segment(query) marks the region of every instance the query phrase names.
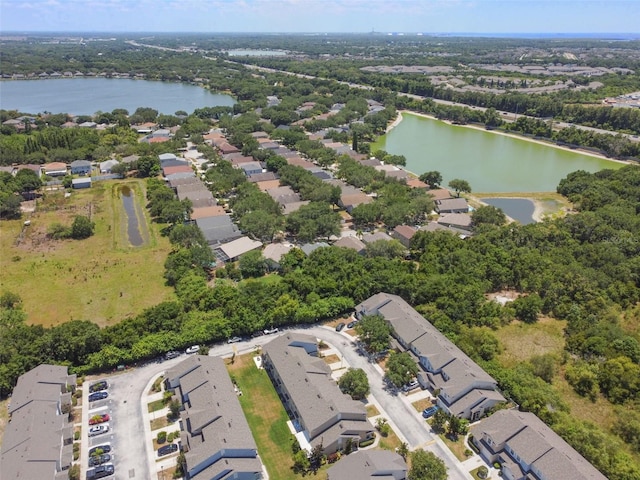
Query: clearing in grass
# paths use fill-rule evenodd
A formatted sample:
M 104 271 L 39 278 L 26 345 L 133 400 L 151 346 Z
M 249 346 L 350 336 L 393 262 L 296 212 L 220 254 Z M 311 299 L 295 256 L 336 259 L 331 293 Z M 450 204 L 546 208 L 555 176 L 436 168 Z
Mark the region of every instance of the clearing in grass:
M 164 263 L 171 248 L 168 239 L 159 235 L 160 225 L 150 223 L 144 206 L 145 184 L 143 180 L 130 180 L 94 182 L 91 189 L 75 190 L 66 198 L 64 191 L 48 192 L 38 200 L 36 211 L 29 216 L 30 226 L 23 226 L 24 220 L 3 221 L 0 236 L 0 268 L 3 274 L 0 280 L 0 291 L 11 291 L 21 296 L 28 323 L 52 326 L 74 319 L 93 321 L 101 326 L 117 323 L 124 318 L 137 315 L 147 308 L 174 297 L 173 290 L 164 284 Z M 69 227 L 76 215 L 90 216 L 95 225 L 95 235 L 83 240 L 53 240 L 48 237 L 47 232 L 55 222 Z M 124 186 L 128 186 L 137 205 L 135 209 L 140 235 L 147 240 L 142 246 L 133 247 L 126 240 L 126 215 L 119 191 Z

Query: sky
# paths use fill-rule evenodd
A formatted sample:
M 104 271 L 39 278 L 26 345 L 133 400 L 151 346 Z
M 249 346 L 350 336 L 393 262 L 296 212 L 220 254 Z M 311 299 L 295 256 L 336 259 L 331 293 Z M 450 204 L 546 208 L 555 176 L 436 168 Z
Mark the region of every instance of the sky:
M 0 0 L 0 33 L 13 32 L 197 32 L 213 33 L 234 32 L 367 32 L 476 33 L 640 33 L 640 0 Z

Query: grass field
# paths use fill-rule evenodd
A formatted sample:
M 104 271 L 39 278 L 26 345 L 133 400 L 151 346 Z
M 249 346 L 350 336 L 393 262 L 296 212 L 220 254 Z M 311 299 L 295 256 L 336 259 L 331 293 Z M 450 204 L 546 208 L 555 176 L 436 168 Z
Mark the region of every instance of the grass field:
M 519 321 L 515 321 L 495 332 L 504 350 L 499 357 L 500 362 L 507 367 L 511 367 L 534 356 L 549 353 L 555 353 L 560 355 L 564 347 L 564 336 L 563 331 L 567 322 L 544 317 L 534 324 L 527 324 Z
M 159 225 L 149 222 L 144 205 L 145 185 L 143 180 L 131 180 L 95 182 L 90 190 L 74 190 L 67 199 L 63 192 L 48 192 L 39 200 L 36 211 L 20 220 L 3 222 L 0 234 L 0 270 L 0 291 L 11 291 L 20 295 L 29 323 L 51 326 L 73 319 L 90 320 L 102 326 L 116 323 L 128 316 L 135 316 L 145 309 L 173 297 L 173 290 L 163 283 L 164 263 L 171 248 L 168 239 L 160 236 Z M 52 223 L 70 225 L 76 215 L 90 215 L 96 227 L 94 236 L 84 240 L 50 240 L 46 234 Z M 127 243 L 126 228 L 126 216 L 118 191 L 124 184 L 133 190 L 137 204 L 136 215 L 141 225 L 140 232 L 146 243 L 138 248 Z M 23 227 L 23 221 L 29 218 L 31 226 Z M 17 240 L 24 227 L 24 235 L 18 245 Z

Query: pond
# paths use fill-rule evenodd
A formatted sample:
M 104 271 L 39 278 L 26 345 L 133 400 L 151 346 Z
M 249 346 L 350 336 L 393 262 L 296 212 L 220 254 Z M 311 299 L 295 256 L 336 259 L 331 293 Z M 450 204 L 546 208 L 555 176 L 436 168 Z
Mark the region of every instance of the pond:
M 68 79 L 28 80 L 4 81 L 0 82 L 0 108 L 34 114 L 45 112 L 58 113 L 68 113 L 72 115 L 92 115 L 98 111 L 110 112 L 116 109 L 124 108 L 131 114 L 139 107 L 150 107 L 164 114 L 173 114 L 180 109 L 191 114 L 196 108 L 222 106 L 233 106 L 235 101 L 231 96 L 212 92 L 204 88 L 192 85 L 168 82 L 125 79 L 91 78 L 73 78 Z
M 139 218 L 137 210 L 139 210 L 134 194 L 131 188 L 125 185 L 120 188 L 120 194 L 127 219 L 127 234 L 129 243 L 133 246 L 136 247 L 140 246 L 144 244 L 144 240 L 142 236 L 139 222 Z
M 482 201 L 488 204 L 501 209 L 505 214 L 523 225 L 535 223 L 533 216 L 535 208 L 534 202 L 530 199 L 516 198 L 483 198 Z
M 606 168 L 617 169 L 623 167 L 621 163 L 595 157 L 526 140 L 473 128 L 453 125 L 433 119 L 404 113 L 402 122 L 372 145 L 372 150 L 381 149 L 393 154 L 404 155 L 407 159 L 406 169 L 418 174 L 433 170 L 441 171 L 444 186 L 454 178 L 468 180 L 474 192 L 548 192 L 555 191 L 559 181 L 569 173 L 580 169 L 593 172 Z

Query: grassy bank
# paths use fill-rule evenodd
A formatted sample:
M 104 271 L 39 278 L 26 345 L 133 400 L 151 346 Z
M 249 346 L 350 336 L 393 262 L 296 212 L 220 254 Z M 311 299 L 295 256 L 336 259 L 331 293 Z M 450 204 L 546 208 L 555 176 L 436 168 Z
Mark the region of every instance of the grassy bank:
M 62 191 L 48 192 L 38 201 L 36 210 L 21 220 L 4 222 L 0 234 L 0 247 L 3 253 L 0 257 L 0 291 L 11 291 L 20 295 L 30 323 L 51 326 L 73 319 L 90 320 L 102 326 L 119 322 L 123 318 L 134 315 L 173 296 L 173 291 L 163 283 L 164 262 L 171 248 L 168 239 L 159 236 L 159 225 L 149 223 L 144 206 L 144 180 L 133 179 L 120 182 L 108 181 L 95 183 L 91 189 L 73 191 L 67 199 Z M 55 222 L 70 226 L 76 215 L 89 215 L 96 226 L 94 236 L 84 240 L 52 240 L 47 237 L 47 231 Z M 146 244 L 134 248 L 126 240 L 126 215 L 118 194 L 118 187 L 128 185 L 135 194 L 137 215 Z M 31 226 L 23 227 L 23 222 L 27 217 L 31 222 Z

